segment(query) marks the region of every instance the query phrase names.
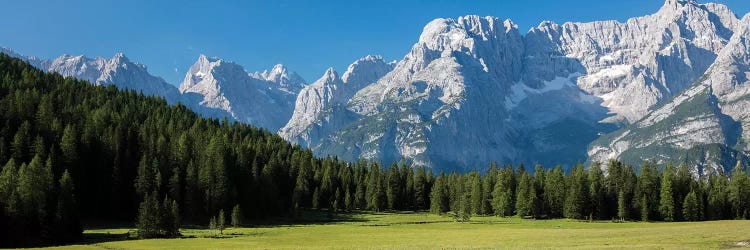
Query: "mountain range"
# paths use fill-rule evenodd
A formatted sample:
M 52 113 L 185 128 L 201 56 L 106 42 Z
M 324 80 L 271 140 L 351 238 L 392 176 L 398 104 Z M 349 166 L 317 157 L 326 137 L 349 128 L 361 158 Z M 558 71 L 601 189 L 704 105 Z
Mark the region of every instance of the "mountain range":
M 218 58 L 201 55 L 178 88 L 149 73 L 146 67 L 118 54 L 111 59 L 64 55 L 51 61 L 19 55 L 8 49 L 2 52 L 21 58 L 42 69 L 104 85 L 109 84 L 163 97 L 170 103 L 181 102 L 199 113 L 212 117 L 226 117 L 274 131 L 290 142 L 311 148 L 318 155 L 334 155 L 346 160 L 371 159 L 386 163 L 406 159 L 416 164 L 444 170 L 482 169 L 492 162 L 572 166 L 576 162 L 618 159 L 635 166 L 644 161 L 686 163 L 693 167 L 694 174 L 730 169 L 737 160 L 748 162 L 750 130 L 750 14 L 741 19 L 725 5 L 713 3 L 702 4 L 692 0 L 667 0 L 656 13 L 622 22 L 610 21 L 556 23 L 545 21 L 523 34 L 511 20 L 491 17 L 468 16 L 436 19 L 426 25 L 418 40 L 401 60 L 388 62 L 379 56 L 369 55 L 355 61 L 341 75 L 332 67 L 311 85 L 281 64 L 262 72 L 249 73 L 240 65 Z

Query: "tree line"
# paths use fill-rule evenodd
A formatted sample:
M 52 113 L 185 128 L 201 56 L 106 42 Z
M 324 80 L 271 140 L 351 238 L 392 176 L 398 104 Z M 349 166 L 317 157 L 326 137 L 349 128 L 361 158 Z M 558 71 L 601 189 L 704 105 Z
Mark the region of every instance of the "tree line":
M 180 104 L 169 106 L 162 98 L 150 97 L 131 90 L 119 90 L 113 86 L 96 86 L 87 82 L 40 71 L 21 61 L 0 53 L 0 162 L 3 162 L 0 177 L 0 246 L 24 246 L 74 241 L 81 238 L 82 222 L 95 221 L 136 223 L 140 237 L 175 237 L 183 224 L 225 227 L 224 211 L 231 211 L 231 225 L 280 217 L 295 217 L 308 208 L 338 213 L 360 210 L 379 211 L 429 211 L 441 214 L 449 213 L 462 221 L 473 215 L 521 216 L 531 218 L 615 219 L 622 220 L 695 220 L 748 218 L 750 207 L 750 182 L 743 166 L 738 165 L 731 175 L 713 174 L 696 179 L 686 166 L 657 168 L 656 164 L 646 163 L 636 169 L 616 161 L 584 167 L 582 163 L 565 172 L 560 166 L 550 170 L 537 165 L 530 173 L 522 164 L 517 167 L 490 165 L 484 173 L 435 173 L 423 167 L 414 167 L 403 161 L 385 167 L 370 161 L 345 162 L 333 157 L 315 157 L 311 151 L 288 143 L 273 133 L 245 124 L 201 117 Z

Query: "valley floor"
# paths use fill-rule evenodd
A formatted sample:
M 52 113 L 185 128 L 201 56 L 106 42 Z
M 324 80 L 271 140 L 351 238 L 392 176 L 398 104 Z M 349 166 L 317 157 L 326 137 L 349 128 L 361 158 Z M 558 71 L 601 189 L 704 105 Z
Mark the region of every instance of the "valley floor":
M 713 221 L 705 222 L 653 223 L 631 222 L 623 223 L 562 220 L 523 220 L 518 218 L 474 217 L 467 223 L 457 223 L 446 217 L 423 213 L 361 213 L 339 218 L 333 222 L 227 229 L 220 237 L 217 231 L 197 229 L 183 229 L 184 239 L 124 240 L 131 229 L 107 229 L 85 230 L 88 244 L 57 247 L 61 249 L 277 249 L 399 249 L 527 248 L 531 249 L 550 248 L 601 249 L 606 248 L 614 249 L 625 248 L 650 249 L 707 249 L 747 247 L 750 237 L 750 221 Z

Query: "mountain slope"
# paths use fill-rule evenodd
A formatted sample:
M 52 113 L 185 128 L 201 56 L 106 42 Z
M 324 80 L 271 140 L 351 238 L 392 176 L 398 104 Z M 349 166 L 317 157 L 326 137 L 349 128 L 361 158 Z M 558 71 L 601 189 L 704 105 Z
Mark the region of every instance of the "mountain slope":
M 284 67 L 279 65 L 270 73 L 252 75 L 247 73 L 243 67 L 237 64 L 217 58 L 210 58 L 202 54 L 194 65 L 189 70 L 179 89 L 182 94 L 186 96 L 189 103 L 197 103 L 203 114 L 221 117 L 227 115 L 235 120 L 265 128 L 271 131 L 276 131 L 284 125 L 291 117 L 294 109 L 294 99 L 299 88 L 304 85 L 302 80 L 296 74 L 289 77 Z
M 320 155 L 336 155 L 352 161 L 361 157 L 389 162 L 404 157 L 418 164 L 449 169 L 472 169 L 484 167 L 492 161 L 539 163 L 547 165 L 562 163 L 571 164 L 588 158 L 588 144 L 605 134 L 625 125 L 636 122 L 653 110 L 683 91 L 702 76 L 728 43 L 739 26 L 739 20 L 726 6 L 718 4 L 699 4 L 694 1 L 667 0 L 656 14 L 630 19 L 623 23 L 612 21 L 559 24 L 544 22 L 523 37 L 511 21 L 490 17 L 467 16 L 456 19 L 437 19 L 426 25 L 418 41 L 390 73 L 353 95 L 344 108 L 332 109 L 325 117 L 343 117 L 332 122 L 335 132 L 301 141 L 289 136 L 285 138 L 312 148 Z M 289 124 L 297 123 L 294 116 Z
M 343 125 L 352 121 L 355 114 L 346 111 L 344 106 L 355 93 L 370 84 L 375 82 L 393 69 L 392 65 L 384 61 L 382 57 L 369 55 L 352 63 L 342 77 L 331 67 L 319 80 L 303 89 L 297 98 L 293 115 L 287 124 L 278 132 L 281 136 L 289 141 L 308 147 L 313 143 L 329 136 Z
M 180 95 L 177 89 L 163 80 L 162 78 L 151 75 L 147 70 L 146 66 L 138 63 L 132 62 L 122 53 L 118 53 L 110 59 L 100 57 L 94 58 L 88 58 L 82 55 L 77 56 L 63 55 L 53 60 L 47 60 L 34 57 L 20 55 L 7 48 L 2 48 L 1 52 L 5 53 L 12 57 L 20 58 L 35 67 L 44 71 L 58 73 L 66 77 L 71 77 L 87 81 L 99 85 L 114 85 L 119 88 L 140 91 L 147 95 L 163 97 L 170 103 L 174 103 L 180 100 Z
M 696 167 L 695 171 L 700 172 L 712 171 L 721 172 L 727 171 L 738 160 L 748 162 L 748 150 L 747 141 L 750 122 L 748 118 L 750 107 L 750 88 L 747 81 L 750 68 L 750 15 L 744 17 L 734 35 L 705 75 L 691 87 L 662 106 L 650 113 L 633 125 L 601 138 L 593 143 L 590 149 L 591 160 L 598 161 L 615 158 L 631 163 L 647 160 L 654 160 L 658 162 L 673 161 L 684 161 Z

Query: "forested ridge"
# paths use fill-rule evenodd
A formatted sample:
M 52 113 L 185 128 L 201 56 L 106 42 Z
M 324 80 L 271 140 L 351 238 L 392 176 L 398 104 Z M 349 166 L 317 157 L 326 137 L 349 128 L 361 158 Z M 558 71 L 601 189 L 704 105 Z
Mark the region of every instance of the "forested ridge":
M 176 237 L 181 224 L 205 226 L 225 222 L 224 211 L 231 211 L 232 224 L 259 222 L 267 218 L 296 217 L 302 210 L 319 209 L 333 214 L 361 210 L 384 211 L 388 210 L 421 211 L 452 215 L 463 222 L 473 215 L 518 216 L 532 218 L 566 218 L 600 220 L 684 220 L 747 219 L 750 215 L 750 179 L 741 164 L 730 175 L 714 174 L 696 179 L 686 166 L 668 164 L 660 169 L 655 164 L 645 163 L 637 168 L 615 161 L 585 167 L 579 164 L 566 173 L 560 166 L 552 169 L 490 165 L 484 173 L 437 173 L 401 162 L 386 167 L 369 161 L 345 162 L 332 157 L 315 158 L 310 150 L 291 145 L 276 135 L 246 124 L 202 118 L 182 105 L 169 106 L 162 98 L 147 97 L 134 91 L 117 89 L 112 86 L 97 86 L 53 73 L 44 73 L 19 60 L 0 54 L 0 155 L 0 210 L 1 246 L 20 246 L 67 242 L 80 239 L 82 222 L 137 224 L 141 237 Z

